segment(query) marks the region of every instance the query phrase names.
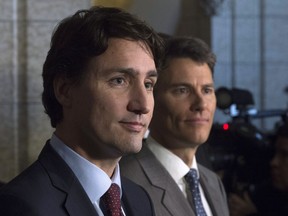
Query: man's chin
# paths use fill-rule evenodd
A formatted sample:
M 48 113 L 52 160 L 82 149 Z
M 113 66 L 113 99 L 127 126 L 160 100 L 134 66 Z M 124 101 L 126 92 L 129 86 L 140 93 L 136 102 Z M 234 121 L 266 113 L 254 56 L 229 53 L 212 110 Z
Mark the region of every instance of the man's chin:
M 129 147 L 128 147 L 124 150 L 124 152 L 125 150 L 124 155 L 134 154 L 139 152 L 142 148 L 142 138 L 141 141 L 137 141 L 137 142 L 130 143 Z

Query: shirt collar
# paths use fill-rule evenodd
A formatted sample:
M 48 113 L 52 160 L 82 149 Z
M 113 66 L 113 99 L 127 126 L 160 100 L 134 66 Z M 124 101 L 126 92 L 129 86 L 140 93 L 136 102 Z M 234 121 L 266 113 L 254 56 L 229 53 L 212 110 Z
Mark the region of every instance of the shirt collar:
M 112 182 L 117 184 L 120 188 L 121 195 L 122 195 L 120 173 L 119 164 L 117 164 L 116 168 L 113 175 L 111 179 L 109 177 L 104 171 L 74 151 L 66 145 L 54 134 L 53 135 L 49 143 L 68 165 L 72 170 L 80 182 L 85 191 L 92 202 L 99 202 L 101 197 L 109 188 Z
M 147 138 L 146 143 L 147 141 L 147 146 L 152 152 L 163 166 L 165 167 L 168 172 L 176 182 L 178 182 L 189 172 L 190 168 L 193 168 L 197 170 L 198 177 L 199 176 L 197 163 L 195 155 L 193 158 L 192 166 L 190 167 L 187 166 L 182 159 L 164 147 L 149 135 Z

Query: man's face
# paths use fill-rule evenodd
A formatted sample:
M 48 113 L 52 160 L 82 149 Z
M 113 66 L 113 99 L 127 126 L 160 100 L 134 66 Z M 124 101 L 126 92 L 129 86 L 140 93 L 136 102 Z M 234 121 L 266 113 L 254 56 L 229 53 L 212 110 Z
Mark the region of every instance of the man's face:
M 274 186 L 279 189 L 282 190 L 288 191 L 288 138 L 284 137 L 278 137 L 275 144 L 275 154 L 271 162 L 271 172 Z
M 165 146 L 169 149 L 187 147 L 194 147 L 203 143 L 207 140 L 213 121 L 214 114 L 216 107 L 216 100 L 212 74 L 207 64 L 199 64 L 188 58 L 177 58 L 169 60 L 168 68 L 163 71 L 163 75 L 159 79 L 159 88 L 155 94 L 155 105 L 154 116 L 152 122 L 153 126 L 152 131 L 155 127 L 155 132 L 158 137 L 159 142 L 170 146 Z
M 153 87 L 157 79 L 157 74 L 153 57 L 149 50 L 140 42 L 114 38 L 109 40 L 109 45 L 107 51 L 91 60 L 87 75 L 83 79 L 79 85 L 72 87 L 71 94 L 71 106 L 64 113 L 64 121 L 66 116 L 74 133 L 70 135 L 78 141 L 78 150 L 92 158 L 117 158 L 127 153 L 138 152 L 142 146 L 142 139 L 150 122 L 154 105 Z

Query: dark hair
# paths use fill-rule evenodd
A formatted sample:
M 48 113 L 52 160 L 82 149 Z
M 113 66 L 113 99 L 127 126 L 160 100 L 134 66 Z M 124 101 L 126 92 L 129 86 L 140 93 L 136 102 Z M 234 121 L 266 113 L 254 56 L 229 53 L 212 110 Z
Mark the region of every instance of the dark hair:
M 288 122 L 283 123 L 280 127 L 279 125 L 279 128 L 277 129 L 276 136 L 279 137 L 284 137 L 288 138 Z
M 103 7 L 92 7 L 92 8 L 78 11 L 72 16 L 66 18 L 60 22 L 53 34 L 51 41 L 51 46 L 45 62 L 43 66 L 43 84 L 44 90 L 42 96 L 42 101 L 46 112 L 50 118 L 52 127 L 54 127 L 63 119 L 63 112 L 61 104 L 57 100 L 54 93 L 53 83 L 56 78 L 62 77 L 69 80 L 73 83 L 80 82 L 87 68 L 89 62 L 93 57 L 103 54 L 108 47 L 108 39 L 113 37 L 116 38 L 123 38 L 135 41 L 141 41 L 150 49 L 154 59 L 156 67 L 159 69 L 163 50 L 163 44 L 162 40 L 153 29 L 141 20 L 129 13 L 117 8 Z
M 177 58 L 189 58 L 198 63 L 202 64 L 207 63 L 212 73 L 213 76 L 214 72 L 214 67 L 216 62 L 216 58 L 215 54 L 211 51 L 208 45 L 202 40 L 198 38 L 181 36 L 177 37 L 173 37 L 166 39 L 166 49 L 164 59 L 164 67 L 166 67 L 170 59 Z

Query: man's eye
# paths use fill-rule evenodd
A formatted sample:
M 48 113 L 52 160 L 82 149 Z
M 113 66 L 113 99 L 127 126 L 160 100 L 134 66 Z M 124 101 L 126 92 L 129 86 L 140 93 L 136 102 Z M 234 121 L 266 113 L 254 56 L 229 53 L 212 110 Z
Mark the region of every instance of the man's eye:
M 212 88 L 204 88 L 203 92 L 204 90 L 204 93 L 209 94 L 214 92 L 214 89 Z
M 145 84 L 145 88 L 148 90 L 153 90 L 154 84 L 151 82 L 146 82 Z
M 118 78 L 113 78 L 110 82 L 115 85 L 123 85 L 125 83 L 125 79 L 121 77 L 116 77 Z
M 189 89 L 186 87 L 179 87 L 175 89 L 174 88 L 174 93 L 179 94 L 185 94 L 189 92 Z

